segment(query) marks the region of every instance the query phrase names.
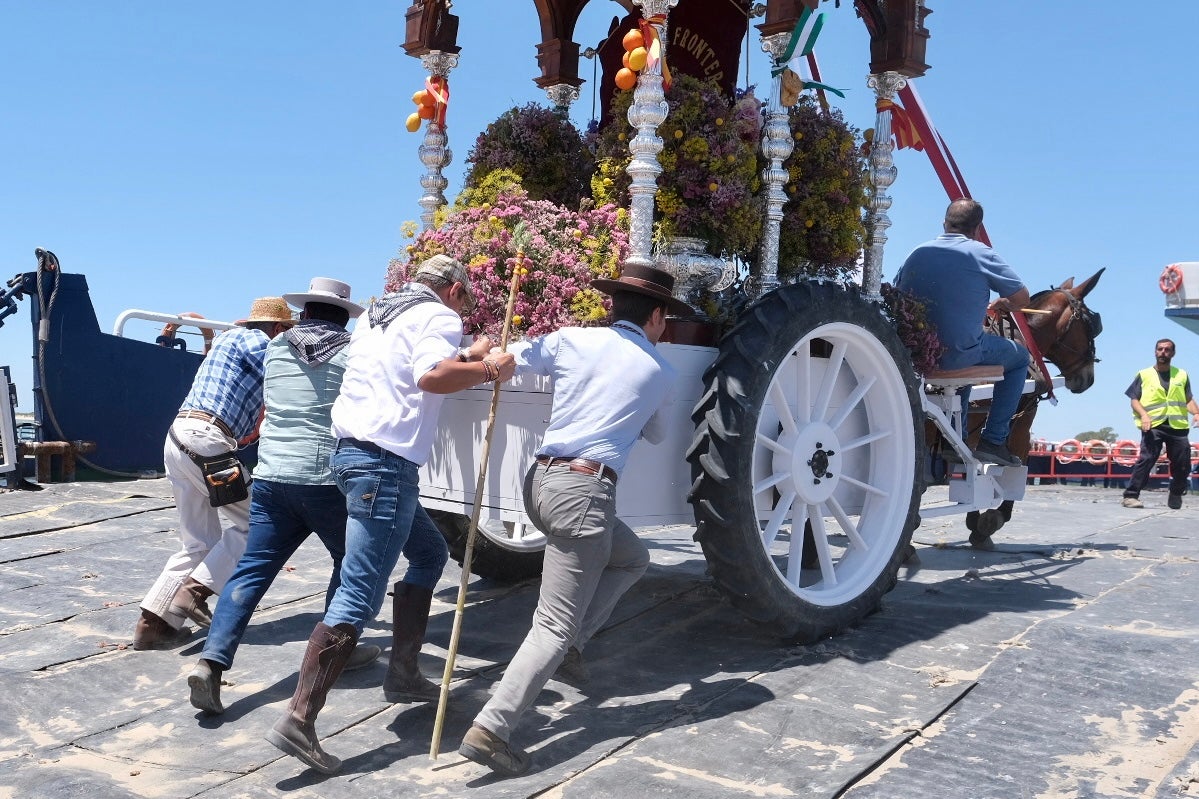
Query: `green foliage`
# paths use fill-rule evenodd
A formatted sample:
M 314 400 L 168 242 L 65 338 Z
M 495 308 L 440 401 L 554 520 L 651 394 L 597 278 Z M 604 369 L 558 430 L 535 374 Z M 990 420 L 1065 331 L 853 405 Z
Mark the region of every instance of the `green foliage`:
M 1118 436 L 1112 427 L 1106 426 L 1097 431 L 1086 431 L 1078 433 L 1074 438 L 1078 441 L 1084 442 L 1092 440 L 1099 440 L 1110 444 L 1118 441 Z

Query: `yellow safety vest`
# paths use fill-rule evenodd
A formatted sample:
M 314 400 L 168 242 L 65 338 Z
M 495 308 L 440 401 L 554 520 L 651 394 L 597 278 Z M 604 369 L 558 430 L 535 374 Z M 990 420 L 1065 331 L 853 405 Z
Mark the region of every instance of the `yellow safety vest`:
M 1167 420 L 1171 429 L 1188 430 L 1187 407 L 1185 388 L 1188 377 L 1183 369 L 1171 366 L 1168 389 L 1162 389 L 1159 373 L 1155 368 L 1150 367 L 1140 371 L 1141 387 L 1141 404 L 1151 419 L 1151 427 L 1155 427 Z M 1134 415 L 1134 421 L 1139 427 L 1141 419 Z

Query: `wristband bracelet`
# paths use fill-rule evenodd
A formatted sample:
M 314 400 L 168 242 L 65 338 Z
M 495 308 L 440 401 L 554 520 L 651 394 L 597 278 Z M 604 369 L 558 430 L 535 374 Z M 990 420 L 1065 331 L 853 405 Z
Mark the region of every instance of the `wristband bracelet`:
M 493 381 L 498 377 L 498 371 L 491 361 L 484 359 L 481 363 L 484 368 L 484 378 L 482 382 L 485 383 Z

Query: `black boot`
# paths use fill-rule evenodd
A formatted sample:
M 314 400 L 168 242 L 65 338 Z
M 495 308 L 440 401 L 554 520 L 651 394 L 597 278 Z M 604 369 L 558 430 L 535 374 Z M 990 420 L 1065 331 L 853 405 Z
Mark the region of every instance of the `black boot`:
M 333 628 L 319 622 L 310 637 L 300 670 L 297 687 L 286 714 L 265 736 L 268 741 L 284 752 L 294 756 L 310 767 L 327 774 L 335 773 L 341 766 L 341 760 L 322 750 L 315 731 L 315 721 L 326 700 L 327 693 L 337 680 L 356 644 L 358 634 L 352 625 L 342 623 Z
M 408 702 L 437 701 L 440 695 L 440 686 L 425 678 L 419 669 L 418 658 L 426 631 L 432 596 L 432 590 L 400 581 L 394 584 L 392 645 L 388 670 L 383 686 L 386 700 L 393 703 Z

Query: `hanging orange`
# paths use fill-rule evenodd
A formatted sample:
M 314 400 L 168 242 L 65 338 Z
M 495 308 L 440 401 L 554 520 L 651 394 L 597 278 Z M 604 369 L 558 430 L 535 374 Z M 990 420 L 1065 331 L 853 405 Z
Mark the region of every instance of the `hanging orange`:
M 622 65 L 626 68 L 630 68 L 630 52 L 626 51 L 622 56 Z
M 631 51 L 639 47 L 644 47 L 644 39 L 639 29 L 634 27 L 625 34 L 622 41 L 625 51 Z
M 410 132 L 416 132 L 420 127 L 421 123 L 421 119 L 418 113 L 414 112 L 407 117 L 405 128 Z
M 637 74 L 628 68 L 622 68 L 615 74 L 614 81 L 616 86 L 623 90 L 627 90 L 631 89 L 636 85 L 637 79 Z
M 417 114 L 420 119 L 430 119 L 434 116 L 435 106 L 430 104 L 430 105 L 421 104 L 418 108 Z
M 627 53 L 627 66 L 631 69 L 638 72 L 646 66 L 648 53 L 644 47 L 638 47 Z

